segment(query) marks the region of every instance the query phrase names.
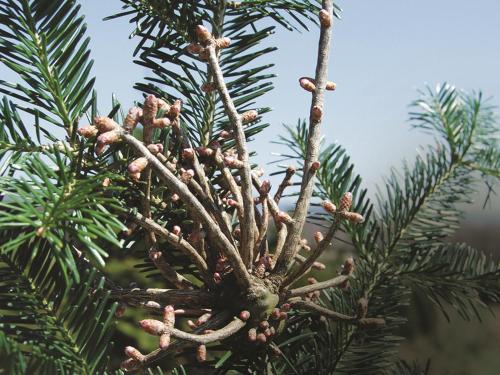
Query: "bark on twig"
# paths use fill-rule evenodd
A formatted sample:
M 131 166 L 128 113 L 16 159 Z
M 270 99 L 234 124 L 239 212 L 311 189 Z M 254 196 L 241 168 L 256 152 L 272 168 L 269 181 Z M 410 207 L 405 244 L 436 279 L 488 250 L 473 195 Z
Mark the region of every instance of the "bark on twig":
M 315 77 L 316 88 L 312 95 L 311 112 L 309 123 L 309 128 L 306 157 L 304 161 L 302 181 L 299 195 L 294 212 L 292 216 L 294 221 L 288 233 L 283 252 L 281 253 L 273 272 L 279 275 L 285 275 L 292 260 L 299 242 L 307 214 L 314 185 L 314 179 L 315 171 L 311 170 L 311 165 L 316 162 L 319 154 L 321 118 L 318 120 L 312 113 L 314 108 L 318 107 L 322 109 L 324 102 L 324 93 L 328 77 L 328 66 L 331 37 L 332 22 L 327 23 L 321 23 L 321 28 Z M 333 8 L 331 0 L 323 0 L 322 7 L 332 19 Z
M 159 176 L 173 192 L 177 193 L 184 202 L 191 208 L 191 212 L 203 223 L 209 235 L 215 246 L 219 246 L 221 250 L 226 256 L 232 267 L 237 281 L 245 291 L 251 286 L 251 277 L 237 250 L 224 235 L 217 224 L 208 213 L 199 201 L 190 191 L 186 185 L 182 182 L 150 152 L 143 143 L 131 135 L 126 133 L 121 134 L 122 139 L 133 147 L 136 151 L 147 159 L 149 163 L 157 172 Z
M 243 129 L 242 121 L 232 100 L 227 89 L 219 63 L 215 46 L 213 42 L 207 46 L 208 54 L 208 61 L 213 73 L 213 77 L 216 84 L 227 115 L 233 127 L 238 155 L 238 159 L 243 163 L 243 167 L 241 171 L 241 187 L 243 203 L 243 216 L 244 220 L 240 225 L 242 232 L 241 251 L 244 264 L 248 267 L 251 263 L 252 259 L 251 253 L 253 252 L 254 244 L 253 228 L 255 227 L 254 205 L 252 193 L 252 188 L 251 171 L 245 135 Z
M 325 281 L 309 285 L 294 289 L 289 290 L 287 296 L 290 298 L 306 295 L 315 291 L 329 288 L 338 286 L 342 284 L 350 278 L 346 275 L 341 275 L 332 279 Z

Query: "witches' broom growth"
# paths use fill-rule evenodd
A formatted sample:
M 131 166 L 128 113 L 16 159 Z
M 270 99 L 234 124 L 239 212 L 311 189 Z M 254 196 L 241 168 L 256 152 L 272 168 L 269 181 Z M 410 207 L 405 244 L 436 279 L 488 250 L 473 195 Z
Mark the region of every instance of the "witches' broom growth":
M 98 113 L 84 24 L 74 0 L 2 0 L 0 44 L 1 63 L 19 75 L 19 83 L 0 82 L 0 91 L 6 95 L 0 108 L 1 237 L 0 258 L 0 349 L 7 373 L 119 373 L 123 370 L 162 373 L 163 357 L 179 356 L 186 365 L 175 371 L 276 373 L 372 373 L 404 371 L 415 374 L 417 367 L 397 362 L 398 329 L 403 323 L 410 292 L 418 288 L 446 314 L 451 306 L 465 318 L 480 317 L 480 310 L 500 300 L 499 266 L 475 249 L 448 241 L 459 224 L 461 203 L 469 201 L 477 179 L 487 179 L 490 185 L 500 176 L 498 142 L 492 112 L 480 94 L 469 95 L 446 85 L 422 94 L 411 116 L 415 126 L 434 132 L 437 140 L 411 165 L 405 165 L 402 173 L 390 175 L 376 205 L 372 204 L 344 149 L 338 145 L 324 146 L 321 141 L 326 96 L 337 87 L 328 74 L 331 33 L 338 8 L 329 1 L 215 1 L 185 2 L 124 0 L 124 11 L 116 16 L 131 16 L 136 25 L 138 63 L 153 73 L 135 87 L 146 95 L 124 114 L 116 100 L 107 116 Z M 252 164 L 249 140 L 267 125 L 260 122 L 269 108 L 256 108 L 254 101 L 272 88 L 270 66 L 255 66 L 254 60 L 276 48 L 258 48 L 275 26 L 261 27 L 262 18 L 291 29 L 305 28 L 308 21 L 318 22 L 320 33 L 314 77 L 299 77 L 299 85 L 310 98 L 309 120 L 300 122 L 278 141 L 288 147 L 282 181 L 275 189 L 260 168 Z M 143 316 L 137 323 L 157 348 L 148 352 L 125 343 L 119 359 L 112 355 L 113 327 L 130 306 Z M 107 272 L 106 257 L 122 252 L 132 257 L 147 274 L 164 285 L 162 289 L 121 285 Z M 346 233 L 355 250 L 337 273 L 318 260 L 336 244 L 338 234 Z M 310 244 L 302 237 L 307 219 L 323 226 Z M 280 201 L 285 193 L 296 198 L 294 207 L 288 213 Z M 321 283 L 308 274 L 314 269 L 326 275 Z

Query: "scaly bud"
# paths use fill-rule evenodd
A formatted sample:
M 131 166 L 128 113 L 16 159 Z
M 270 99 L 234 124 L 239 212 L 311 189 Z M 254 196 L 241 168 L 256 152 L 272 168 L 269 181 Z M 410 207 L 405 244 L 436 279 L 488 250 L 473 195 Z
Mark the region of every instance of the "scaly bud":
M 255 328 L 251 328 L 250 330 L 249 328 L 248 335 L 248 340 L 252 342 L 256 341 L 257 333 Z
M 299 79 L 299 83 L 301 87 L 305 90 L 310 92 L 314 92 L 316 89 L 316 87 L 313 79 L 309 77 L 302 77 Z
M 224 163 L 227 167 L 232 168 L 239 169 L 243 168 L 244 164 L 243 162 L 232 156 L 225 156 L 224 159 Z
M 131 108 L 130 108 L 127 115 L 124 120 L 123 127 L 127 132 L 132 132 L 135 128 L 138 122 L 141 120 L 143 112 L 141 108 L 137 107 L 133 107 Z
M 227 130 L 223 130 L 219 133 L 219 137 L 223 139 L 228 139 L 232 138 L 232 132 L 226 131 Z
M 319 18 L 321 26 L 326 28 L 331 26 L 331 17 L 328 11 L 324 9 L 322 9 L 319 13 Z
M 271 189 L 271 184 L 269 180 L 265 180 L 263 181 L 262 182 L 259 191 L 260 194 L 264 196 L 268 195 Z
M 224 38 L 219 38 L 215 40 L 215 44 L 217 48 L 222 49 L 229 47 L 231 43 L 231 39 L 227 37 L 222 37 Z
M 200 44 L 196 43 L 192 43 L 186 47 L 187 51 L 192 54 L 198 54 L 204 49 Z
M 313 121 L 317 122 L 321 121 L 323 115 L 323 111 L 321 107 L 317 106 L 313 106 L 313 107 L 311 110 L 311 117 L 313 120 Z
M 316 270 L 321 271 L 326 269 L 326 265 L 320 262 L 314 262 L 312 266 L 312 268 Z
M 318 281 L 313 277 L 309 277 L 307 280 L 308 284 L 310 284 L 310 285 L 318 283 Z
M 140 325 L 142 329 L 146 332 L 150 334 L 159 336 L 160 335 L 164 332 L 165 328 L 165 326 L 163 322 L 157 320 L 151 319 L 144 319 L 139 322 Z
M 264 330 L 268 328 L 270 327 L 268 326 L 270 326 L 268 321 L 267 320 L 263 320 L 265 321 L 261 321 L 259 324 L 259 327 Z
M 154 155 L 158 154 L 159 153 L 163 153 L 163 145 L 159 143 L 157 144 L 149 144 L 147 147 L 150 152 Z
M 314 238 L 316 242 L 317 243 L 319 244 L 324 238 L 323 234 L 319 231 L 318 231 L 314 233 Z
M 171 201 L 173 202 L 177 202 L 180 198 L 178 194 L 174 193 L 170 198 Z
M 97 143 L 103 145 L 108 145 L 120 141 L 120 133 L 116 131 L 109 131 L 99 135 L 97 138 Z
M 280 316 L 281 310 L 279 308 L 275 308 L 271 314 L 272 315 L 270 315 L 272 319 L 277 320 L 281 317 Z
M 135 173 L 129 173 L 130 178 L 134 181 L 137 182 L 139 181 L 141 177 L 141 173 L 139 172 Z
M 136 360 L 137 361 L 142 362 L 144 359 L 144 355 L 137 349 L 131 346 L 127 346 L 124 351 L 127 356 Z
M 219 284 L 222 280 L 220 273 L 216 272 L 213 275 L 214 282 L 217 284 Z
M 89 125 L 78 129 L 78 134 L 84 137 L 85 138 L 89 138 L 93 137 L 97 135 L 98 131 L 97 127 L 92 125 Z
M 327 81 L 326 86 L 325 85 L 326 90 L 330 91 L 334 91 L 335 90 L 337 85 L 336 84 L 336 83 L 331 81 Z
M 160 129 L 163 129 L 171 126 L 171 124 L 172 124 L 170 119 L 166 117 L 162 117 L 164 118 L 154 119 L 152 120 L 151 125 L 152 127 Z
M 231 207 L 238 207 L 239 205 L 239 203 L 235 200 L 230 198 L 226 200 L 227 205 Z
M 162 99 L 157 99 L 158 105 L 158 109 L 162 111 L 163 111 L 164 114 L 168 113 L 170 110 L 170 106 L 167 102 Z
M 175 225 L 172 229 L 172 233 L 178 236 L 181 232 L 181 228 L 179 226 Z
M 148 162 L 147 158 L 143 157 L 139 157 L 141 158 L 136 159 L 129 164 L 128 169 L 129 173 L 132 174 L 139 173 L 143 171 L 147 166 Z
M 153 122 L 153 121 L 156 117 L 158 110 L 158 99 L 153 95 L 148 95 L 145 100 L 144 102 L 143 109 L 142 121 L 145 126 L 151 126 Z
M 177 118 L 180 114 L 182 109 L 182 101 L 179 99 L 178 99 L 174 101 L 174 102 L 170 107 L 169 113 L 168 114 L 171 119 L 173 119 Z
M 119 126 L 113 119 L 107 117 L 97 116 L 94 119 L 93 123 L 101 133 L 103 133 L 111 131 L 116 129 L 120 127 Z
M 336 211 L 336 207 L 332 202 L 328 201 L 323 201 L 322 204 L 322 208 L 323 206 L 324 210 L 331 214 L 335 213 Z
M 250 318 L 250 312 L 246 310 L 244 310 L 240 312 L 239 317 L 241 320 L 246 321 Z
M 205 157 L 210 157 L 214 155 L 215 153 L 214 149 L 207 147 L 199 147 L 196 149 L 200 156 Z
M 194 171 L 191 169 L 186 170 L 182 169 L 181 168 L 181 173 L 180 180 L 186 184 L 188 184 L 194 176 Z
M 210 40 L 212 37 L 211 33 L 209 32 L 207 28 L 201 25 L 197 25 L 195 30 L 198 40 L 202 43 L 204 43 Z
M 217 89 L 217 86 L 215 82 L 205 82 L 201 87 L 202 92 L 208 93 L 213 91 Z
M 256 339 L 258 342 L 265 343 L 267 342 L 267 338 L 263 333 L 259 333 L 258 335 L 257 333 Z
M 170 330 L 174 327 L 175 321 L 175 310 L 173 306 L 172 305 L 168 305 L 164 308 L 163 315 L 163 321 L 165 325 L 165 329 L 168 331 L 172 331 Z
M 245 124 L 250 122 L 255 121 L 258 116 L 258 112 L 255 110 L 245 111 L 241 116 L 241 120 L 243 124 Z
M 310 246 L 308 246 L 308 242 L 306 238 L 300 240 L 300 244 L 301 248 L 308 252 L 311 250 Z
M 200 60 L 203 61 L 207 61 L 209 58 L 209 50 L 207 48 L 203 48 L 199 53 L 198 55 Z
M 340 212 L 347 211 L 351 208 L 352 204 L 352 194 L 349 192 L 345 192 L 347 193 L 344 193 L 340 201 L 339 206 L 339 210 Z
M 267 339 L 268 338 L 272 336 L 272 334 L 270 328 L 268 328 L 263 331 L 263 332 Z
M 170 343 L 171 334 L 169 333 L 164 333 L 160 335 L 159 346 L 159 347 L 161 350 L 165 350 L 169 347 Z
M 193 160 L 194 156 L 194 152 L 193 148 L 186 148 L 182 150 L 182 158 L 188 160 Z
M 120 364 L 120 368 L 128 372 L 134 371 L 140 368 L 140 362 L 132 358 L 128 358 L 128 359 L 124 361 Z
M 197 359 L 199 362 L 203 362 L 206 361 L 206 357 L 207 353 L 206 346 L 204 345 L 200 345 L 197 349 L 197 356 L 196 354 Z
M 154 301 L 147 301 L 144 306 L 148 308 L 152 308 L 157 309 L 161 308 L 161 306 L 158 302 Z M 159 253 L 161 254 L 161 252 L 156 252 Z
M 349 257 L 345 260 L 341 273 L 343 275 L 352 275 L 354 271 L 354 259 L 353 257 Z
M 364 218 L 361 214 L 353 212 L 345 212 L 342 216 L 346 219 L 354 223 L 355 223 L 359 224 L 364 222 Z
M 282 311 L 281 313 L 280 311 L 279 320 L 286 320 L 288 318 L 288 314 L 287 313 Z
M 322 164 L 318 161 L 315 161 L 311 163 L 311 167 L 310 168 L 311 172 L 313 172 L 313 173 L 319 170 L 319 169 L 321 165 Z
M 257 177 L 262 177 L 264 174 L 264 169 L 260 167 L 256 168 L 252 171 Z
M 282 223 L 289 224 L 293 224 L 293 220 L 291 216 L 286 213 L 287 212 L 279 211 L 275 216 L 276 221 Z

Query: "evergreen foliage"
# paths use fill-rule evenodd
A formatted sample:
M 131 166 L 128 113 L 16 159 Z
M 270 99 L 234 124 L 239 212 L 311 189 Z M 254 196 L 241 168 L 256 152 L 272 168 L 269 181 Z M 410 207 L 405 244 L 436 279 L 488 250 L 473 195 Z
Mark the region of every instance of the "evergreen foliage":
M 220 136 L 234 131 L 234 122 L 221 95 L 203 85 L 215 83 L 217 72 L 190 48 L 200 39 L 195 31 L 198 24 L 211 25 L 213 38 L 231 37 L 231 46 L 217 50 L 220 67 L 237 113 L 256 110 L 258 115 L 242 127 L 248 141 L 269 125 L 263 121 L 270 108 L 261 106 L 261 97 L 273 89 L 274 64 L 261 64 L 259 59 L 277 50 L 267 40 L 277 27 L 298 31 L 314 27 L 323 2 L 312 0 L 188 1 L 122 0 L 123 12 L 107 18 L 129 17 L 135 25 L 132 35 L 136 38 L 135 63 L 148 69 L 148 75 L 134 87 L 147 98 L 141 110 L 145 112 L 152 94 L 169 104 L 181 97 L 183 104 L 178 126 L 120 134 L 128 142 L 114 143 L 101 154 L 99 137 L 82 137 L 78 130 L 99 116 L 85 22 L 76 0 L 0 0 L 0 63 L 18 75 L 18 82 L 0 82 L 0 187 L 0 374 L 92 374 L 96 373 L 123 374 L 113 353 L 114 324 L 125 304 L 146 309 L 147 314 L 158 314 L 160 297 L 150 295 L 151 302 L 133 295 L 139 290 L 115 283 L 105 261 L 109 255 L 128 256 L 154 287 L 159 284 L 180 293 L 174 305 L 184 308 L 219 308 L 214 292 L 220 290 L 213 278 L 220 253 L 202 253 L 219 245 L 210 234 L 198 241 L 213 242 L 190 253 L 189 235 L 209 232 L 189 202 L 173 198 L 178 192 L 165 182 L 167 172 L 157 173 L 149 164 L 139 182 L 127 174 L 139 148 L 133 143 L 160 144 L 166 152 L 156 156 L 164 166 L 179 161 L 170 174 L 182 181 L 186 149 L 195 149 L 201 162 L 193 162 L 197 178 L 193 184 L 186 183 L 217 223 L 223 236 L 236 243 L 232 233 L 242 219 L 227 202 L 231 192 L 224 179 L 246 182 L 241 168 L 229 168 L 229 178 L 219 165 L 210 164 L 202 151 L 220 149 L 226 153 L 239 146 L 237 137 Z M 174 349 L 187 347 L 178 358 L 187 363 L 171 371 L 175 374 L 187 374 L 202 368 L 210 373 L 301 374 L 309 373 L 390 374 L 427 374 L 430 368 L 398 361 L 397 349 L 412 291 L 419 290 L 447 316 L 450 306 L 465 319 L 481 318 L 483 311 L 500 302 L 500 265 L 475 248 L 450 241 L 479 182 L 485 181 L 491 190 L 500 177 L 499 131 L 492 108 L 480 93 L 469 94 L 446 84 L 425 90 L 413 104 L 410 119 L 415 128 L 434 134 L 434 143 L 422 149 L 416 160 L 391 171 L 373 203 L 345 148 L 338 144 L 322 145 L 308 220 L 326 228 L 339 227 L 356 255 L 354 276 L 333 288 L 324 288 L 313 300 L 328 312 L 343 314 L 343 319 L 293 307 L 272 344 L 255 348 L 241 344 L 242 337 L 235 336 L 209 345 L 209 358 L 202 366 L 193 362 L 193 350 L 180 339 L 171 344 Z M 277 141 L 287 149 L 275 174 L 291 173 L 282 163 L 295 162 L 299 178 L 303 169 L 309 172 L 310 126 L 301 119 Z M 353 194 L 352 212 L 362 215 L 365 222 L 354 224 L 320 208 L 323 201 L 342 202 L 347 191 Z M 146 374 L 165 373 L 155 360 L 166 354 L 161 350 L 148 354 Z M 115 98 L 107 117 L 120 124 L 128 120 Z M 229 321 L 222 312 L 207 321 L 216 324 Z M 296 182 L 287 195 L 300 196 L 304 189 Z M 243 282 L 235 272 L 224 278 L 234 285 Z M 169 117 L 169 108 L 158 109 L 157 120 Z M 218 219 L 228 216 L 229 235 Z M 275 246 L 266 236 L 260 249 Z M 290 287 L 279 292 L 285 304 Z M 338 18 L 341 10 L 334 5 L 332 14 Z M 359 301 L 365 301 L 368 310 L 363 313 Z M 287 223 L 275 219 L 278 230 Z M 187 235 L 173 233 L 179 226 Z M 153 231 L 144 218 L 157 225 Z M 333 237 L 334 246 L 345 239 Z M 230 318 L 239 312 L 228 308 Z M 276 275 L 279 282 L 287 275 Z

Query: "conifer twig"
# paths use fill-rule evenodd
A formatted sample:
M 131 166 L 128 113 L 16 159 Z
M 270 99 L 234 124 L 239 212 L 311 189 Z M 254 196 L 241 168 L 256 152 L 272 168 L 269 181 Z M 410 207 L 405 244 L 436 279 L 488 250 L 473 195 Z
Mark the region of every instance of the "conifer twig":
M 230 262 L 237 281 L 246 291 L 251 285 L 251 278 L 246 267 L 236 249 L 221 231 L 219 227 L 196 197 L 192 194 L 185 184 L 181 181 L 151 153 L 143 143 L 131 135 L 122 131 L 121 137 L 125 142 L 129 144 L 141 155 L 146 158 L 149 163 L 157 172 L 159 176 L 167 185 L 172 191 L 176 192 L 185 203 L 190 207 L 191 211 L 204 225 L 206 230 L 208 231 L 209 237 L 213 239 L 215 245 L 219 246 Z
M 229 119 L 233 127 L 238 155 L 238 159 L 242 162 L 243 166 L 240 173 L 241 177 L 241 187 L 243 203 L 243 216 L 244 220 L 240 225 L 242 232 L 241 250 L 243 261 L 246 266 L 250 265 L 252 261 L 252 254 L 255 240 L 253 230 L 256 225 L 254 213 L 254 203 L 252 193 L 252 188 L 251 171 L 245 135 L 243 127 L 242 119 L 236 108 L 225 83 L 222 71 L 219 64 L 216 48 L 214 41 L 212 39 L 207 47 L 209 65 L 213 73 L 213 78 L 218 88 L 220 96 Z
M 312 292 L 342 285 L 350 278 L 346 275 L 341 275 L 326 281 L 320 282 L 294 289 L 288 290 L 287 297 L 291 298 L 305 295 Z
M 317 168 L 313 167 L 318 162 L 317 158 L 319 153 L 321 117 L 316 115 L 318 108 L 322 115 L 324 100 L 324 93 L 328 76 L 328 66 L 331 38 L 333 5 L 331 0 L 323 0 L 320 16 L 321 25 L 315 79 L 315 89 L 313 92 L 310 112 L 309 128 L 306 157 L 304 161 L 301 188 L 294 212 L 292 216 L 294 221 L 289 230 L 284 247 L 284 251 L 280 254 L 273 272 L 281 276 L 285 275 L 288 270 L 299 242 L 307 214 L 314 185 L 314 178 Z M 326 20 L 328 21 L 322 21 L 322 15 Z

